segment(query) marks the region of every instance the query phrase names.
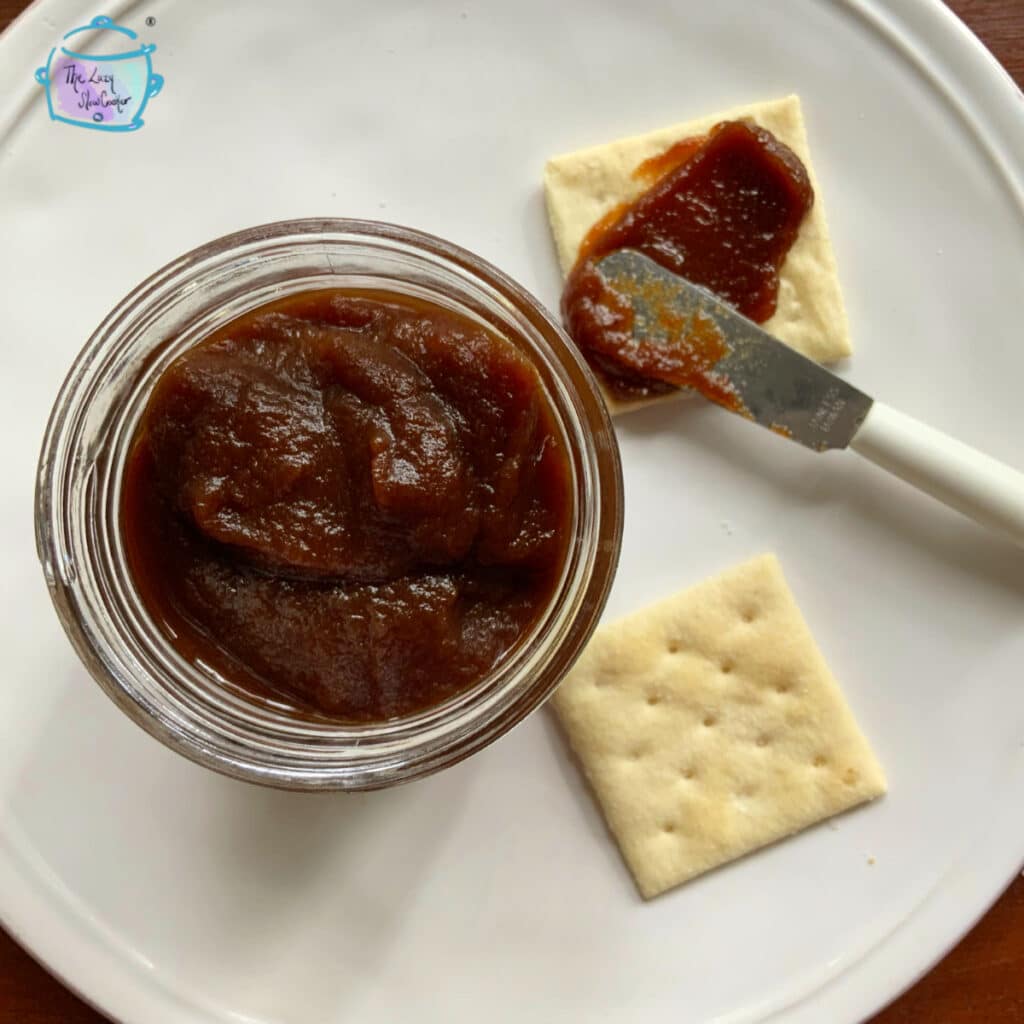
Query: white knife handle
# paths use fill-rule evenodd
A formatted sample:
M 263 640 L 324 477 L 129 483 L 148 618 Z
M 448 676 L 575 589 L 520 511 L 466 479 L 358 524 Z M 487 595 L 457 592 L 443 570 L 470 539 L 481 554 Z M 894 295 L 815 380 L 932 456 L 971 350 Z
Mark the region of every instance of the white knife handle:
M 978 522 L 1005 535 L 1019 545 L 1024 546 L 1024 474 L 876 400 L 849 446 L 860 455 Z

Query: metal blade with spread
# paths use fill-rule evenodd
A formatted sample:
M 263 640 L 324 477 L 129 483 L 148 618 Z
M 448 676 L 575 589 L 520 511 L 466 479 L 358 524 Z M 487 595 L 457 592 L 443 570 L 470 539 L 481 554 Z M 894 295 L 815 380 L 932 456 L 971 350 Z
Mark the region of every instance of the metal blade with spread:
M 872 406 L 872 399 L 842 379 L 785 345 L 707 290 L 671 272 L 635 250 L 621 249 L 602 258 L 596 265 L 607 289 L 617 297 L 620 308 L 631 313 L 630 331 L 635 344 L 645 350 L 645 358 L 660 352 L 663 380 L 695 390 L 720 405 L 817 451 L 847 447 Z

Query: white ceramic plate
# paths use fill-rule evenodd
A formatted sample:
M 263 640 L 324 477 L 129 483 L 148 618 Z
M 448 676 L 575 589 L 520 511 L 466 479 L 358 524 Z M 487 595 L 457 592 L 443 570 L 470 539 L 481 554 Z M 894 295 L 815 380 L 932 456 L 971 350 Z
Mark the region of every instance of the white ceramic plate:
M 553 305 L 560 289 L 538 184 L 545 156 L 744 102 L 798 91 L 802 96 L 858 350 L 848 370 L 866 390 L 1012 463 L 1021 461 L 1024 128 L 1019 95 L 991 58 L 940 4 L 924 0 L 651 2 L 361 3 L 138 4 L 107 11 L 157 45 L 153 68 L 167 79 L 138 132 L 116 135 L 51 122 L 33 73 L 62 33 L 99 13 L 96 3 L 41 2 L 0 41 L 0 363 L 2 367 L 0 513 L 5 573 L 0 631 L 5 669 L 0 698 L 0 910 L 5 925 L 75 989 L 116 1018 L 136 1022 L 544 1021 L 852 1022 L 878 1008 L 936 960 L 992 902 L 1024 855 L 1024 555 L 849 455 L 817 457 L 696 402 L 640 412 L 620 425 L 628 495 L 626 536 L 611 617 L 765 549 L 777 550 L 820 643 L 890 775 L 888 798 L 643 905 L 546 712 L 459 768 L 403 789 L 366 796 L 307 797 L 250 788 L 190 765 L 136 729 L 87 678 L 56 623 L 33 552 L 31 496 L 36 455 L 50 403 L 73 355 L 105 312 L 142 277 L 195 244 L 257 222 L 320 214 L 388 218 L 446 236 L 488 257 Z

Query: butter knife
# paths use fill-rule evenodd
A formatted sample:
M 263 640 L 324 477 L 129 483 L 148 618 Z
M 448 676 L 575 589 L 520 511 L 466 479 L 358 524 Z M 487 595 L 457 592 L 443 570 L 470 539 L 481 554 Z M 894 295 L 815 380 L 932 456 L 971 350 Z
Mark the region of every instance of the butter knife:
M 668 346 L 688 344 L 679 334 L 679 326 L 699 316 L 719 334 L 715 361 L 702 368 L 709 385 L 697 389 L 727 408 L 817 452 L 848 448 L 919 489 L 1017 543 L 1024 546 L 1024 474 L 872 398 L 843 379 L 781 342 L 709 291 L 678 276 L 635 250 L 621 249 L 602 258 L 596 265 L 606 285 L 632 312 L 631 336 L 638 342 Z

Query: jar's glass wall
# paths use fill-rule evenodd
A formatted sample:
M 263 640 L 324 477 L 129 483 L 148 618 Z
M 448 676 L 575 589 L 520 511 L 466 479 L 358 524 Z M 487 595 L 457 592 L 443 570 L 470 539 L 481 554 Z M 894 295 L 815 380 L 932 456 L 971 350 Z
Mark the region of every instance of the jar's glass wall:
M 43 446 L 37 489 L 37 539 L 41 560 L 60 619 L 93 677 L 135 721 L 183 754 L 210 767 L 241 778 L 291 788 L 369 789 L 417 777 L 464 758 L 508 729 L 548 696 L 593 630 L 613 577 L 621 537 L 622 493 L 617 448 L 608 416 L 592 377 L 571 345 L 541 306 L 506 276 L 469 254 L 432 237 L 389 225 L 331 220 L 272 224 L 224 238 L 182 257 L 143 283 L 112 312 L 87 343 L 58 397 Z M 574 538 L 557 592 L 529 636 L 478 686 L 418 716 L 379 724 L 347 726 L 253 698 L 179 656 L 137 598 L 125 560 L 119 519 L 121 476 L 135 428 L 156 378 L 177 355 L 223 324 L 257 306 L 295 292 L 326 287 L 377 288 L 417 295 L 478 318 L 521 347 L 535 364 L 565 438 L 573 476 Z

